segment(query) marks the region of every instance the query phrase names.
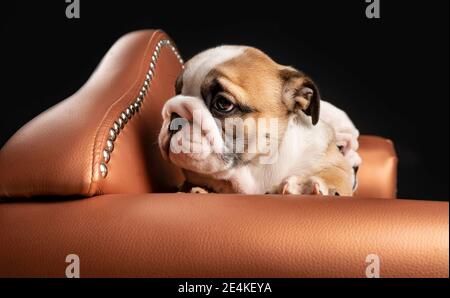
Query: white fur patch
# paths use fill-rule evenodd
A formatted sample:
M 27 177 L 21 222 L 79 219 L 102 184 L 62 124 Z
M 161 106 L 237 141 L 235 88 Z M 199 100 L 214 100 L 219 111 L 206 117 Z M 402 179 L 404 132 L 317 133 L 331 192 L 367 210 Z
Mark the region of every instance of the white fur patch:
M 281 145 L 279 149 L 277 162 L 272 164 L 252 164 L 232 170 L 229 178 L 234 185 L 237 185 L 240 192 L 248 194 L 263 194 L 268 191 L 279 185 L 284 178 L 294 175 L 306 176 L 311 175 L 324 157 L 322 153 L 326 151 L 330 137 L 330 130 L 326 124 L 320 122 L 315 126 L 305 127 L 296 123 L 292 117 L 289 123 Z
M 247 47 L 243 46 L 218 46 L 220 47 L 213 48 L 200 53 L 192 58 L 186 65 L 185 71 L 183 74 L 183 83 L 182 94 L 192 96 L 201 97 L 201 86 L 205 78 L 210 72 L 214 68 L 223 63 L 237 57 L 243 53 Z
M 356 128 L 351 120 L 348 116 L 344 111 L 325 101 L 321 101 L 321 105 L 320 120 L 326 123 L 331 126 L 334 130 L 337 145 L 343 147 L 343 152 L 344 156 L 349 164 L 353 167 L 358 167 L 361 163 L 361 159 L 357 151 L 359 147 L 358 136 L 359 138 L 359 132 Z

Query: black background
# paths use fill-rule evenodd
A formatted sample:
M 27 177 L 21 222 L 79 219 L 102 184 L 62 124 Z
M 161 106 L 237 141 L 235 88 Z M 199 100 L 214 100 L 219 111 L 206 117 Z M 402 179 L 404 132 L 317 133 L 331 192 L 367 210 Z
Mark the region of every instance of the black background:
M 45 279 L 32 278 L 28 279 L 0 279 L 2 290 L 14 293 L 18 296 L 27 296 L 31 293 L 36 294 L 42 294 L 46 297 L 84 297 L 87 293 L 102 296 L 127 297 L 242 297 L 301 297 L 307 293 L 314 293 L 314 296 L 322 296 L 326 295 L 352 297 L 383 297 L 394 291 L 399 291 L 406 297 L 423 296 L 444 297 L 444 293 L 448 292 L 449 287 L 448 279 L 363 279 L 289 279 L 285 278 L 259 279 L 235 279 L 227 278 L 219 279 L 191 278 L 187 279 L 173 278 L 164 279 L 158 278 L 151 279 L 145 278 L 138 279 L 124 278 L 104 279 L 100 278 L 62 279 Z M 191 293 L 178 293 L 179 285 L 187 282 L 193 284 L 207 284 L 221 287 L 223 282 L 246 283 L 252 282 L 265 283 L 270 283 L 272 292 L 260 293 L 233 293 L 211 292 L 209 296 Z
M 133 30 L 147 28 L 162 28 L 173 38 L 186 60 L 203 49 L 222 44 L 244 44 L 261 48 L 279 63 L 291 65 L 302 70 L 313 77 L 320 87 L 323 98 L 346 110 L 362 133 L 379 135 L 393 140 L 399 157 L 399 197 L 441 200 L 448 200 L 449 168 L 448 164 L 449 52 L 448 30 L 449 16 L 449 1 L 403 1 L 381 0 L 381 19 L 367 19 L 365 15 L 365 0 L 335 1 L 204 1 L 103 1 L 81 0 L 81 19 L 67 19 L 65 15 L 65 0 L 47 1 L 1 1 L 1 38 L 0 57 L 1 84 L 0 147 L 18 129 L 36 115 L 75 92 L 87 79 L 110 46 L 122 35 Z
M 100 278 L 62 279 L 45 279 L 32 278 L 28 279 L 0 279 L 2 290 L 14 293 L 18 296 L 28 296 L 30 292 L 34 294 L 42 294 L 46 297 L 84 297 L 87 293 L 102 296 L 111 294 L 115 297 L 204 297 L 301 297 L 306 293 L 312 293 L 316 296 L 322 296 L 326 295 L 352 297 L 383 297 L 394 291 L 400 291 L 405 297 L 422 296 L 428 296 L 439 297 L 449 290 L 448 279 L 362 279 L 289 279 L 285 278 L 257 279 L 201 278 L 191 278 L 187 279 L 173 278 L 164 279 L 158 278 L 149 279 L 145 278 L 138 279 L 124 278 L 104 279 Z M 247 283 L 251 282 L 270 283 L 272 292 L 260 293 L 224 293 L 220 291 L 211 292 L 209 296 L 191 293 L 178 293 L 179 285 L 187 283 L 194 284 L 206 284 L 220 287 L 224 282 L 231 283 Z

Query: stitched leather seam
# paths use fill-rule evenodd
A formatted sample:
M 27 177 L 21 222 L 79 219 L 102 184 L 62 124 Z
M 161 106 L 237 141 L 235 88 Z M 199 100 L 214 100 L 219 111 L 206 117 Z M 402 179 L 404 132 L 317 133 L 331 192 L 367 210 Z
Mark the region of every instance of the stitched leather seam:
M 178 59 L 182 66 L 183 62 L 172 41 L 169 40 L 161 30 L 155 30 L 149 40 L 138 74 L 131 87 L 124 92 L 108 109 L 105 113 L 96 131 L 92 150 L 91 169 L 90 181 L 88 191 L 88 195 L 93 195 L 98 190 L 93 190 L 94 184 L 99 182 L 94 179 L 96 167 L 100 167 L 98 169 L 100 177 L 106 178 L 108 169 L 107 164 L 110 160 L 113 149 L 109 146 L 114 146 L 119 131 L 123 129 L 127 122 L 132 120 L 133 115 L 139 111 L 145 98 L 150 91 L 150 85 L 155 74 L 156 63 L 162 49 L 167 46 L 171 47 L 172 51 Z M 147 54 L 150 46 L 153 42 L 155 38 L 159 41 L 152 52 L 149 65 L 149 70 L 145 73 L 146 77 L 143 84 L 140 85 L 139 94 L 129 105 L 122 110 L 118 118 L 114 121 L 112 127 L 106 124 L 107 120 L 111 117 L 111 110 L 123 100 L 124 96 L 127 96 L 136 86 L 143 68 L 147 65 Z M 107 134 L 99 135 L 99 132 L 107 126 Z M 101 147 L 100 156 L 97 155 L 99 146 Z M 98 141 L 101 137 L 101 142 Z M 99 163 L 97 158 L 100 158 Z M 106 170 L 106 172 L 101 171 Z

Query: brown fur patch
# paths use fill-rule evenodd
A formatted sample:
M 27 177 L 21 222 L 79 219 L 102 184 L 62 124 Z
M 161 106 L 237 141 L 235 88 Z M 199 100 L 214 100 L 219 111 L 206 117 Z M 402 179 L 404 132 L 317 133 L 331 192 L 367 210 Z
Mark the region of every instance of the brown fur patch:
M 289 114 L 287 109 L 281 99 L 283 81 L 279 74 L 283 66 L 276 63 L 261 51 L 253 48 L 247 48 L 243 54 L 233 59 L 227 61 L 219 65 L 209 73 L 201 90 L 207 89 L 214 80 L 219 82 L 225 93 L 229 94 L 236 103 L 250 108 L 254 111 L 243 115 L 233 116 L 229 116 L 229 118 L 237 117 L 245 121 L 251 118 L 257 123 L 261 120 L 265 120 L 266 131 L 268 131 L 269 123 L 269 119 L 274 118 L 278 119 L 278 139 L 274 140 L 269 137 L 266 142 L 276 142 L 280 144 L 287 126 Z M 258 125 L 253 132 L 247 126 L 244 132 L 245 144 L 245 149 L 246 153 L 243 154 L 243 159 L 248 161 L 259 156 L 259 154 L 248 155 L 247 151 L 248 139 L 249 134 L 254 135 L 258 135 Z M 224 122 L 222 127 L 225 128 Z

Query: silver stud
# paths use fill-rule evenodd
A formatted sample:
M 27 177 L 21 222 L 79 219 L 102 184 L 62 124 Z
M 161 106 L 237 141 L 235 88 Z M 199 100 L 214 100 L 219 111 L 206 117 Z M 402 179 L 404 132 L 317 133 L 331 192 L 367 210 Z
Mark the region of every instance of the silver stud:
M 144 86 L 148 89 L 149 85 L 149 80 L 146 79 L 144 82 Z
M 114 142 L 110 140 L 107 140 L 106 144 L 106 148 L 110 153 L 113 152 L 114 148 Z
M 129 120 L 130 119 L 131 119 L 132 116 L 131 111 L 128 107 L 125 111 L 125 113 Z
M 150 64 L 151 71 L 152 70 L 156 69 L 155 68 L 155 65 L 152 61 Z
M 103 149 L 103 158 L 106 164 L 107 163 L 108 163 L 110 159 L 110 153 L 109 151 L 105 149 L 104 151 Z
M 122 112 L 121 114 L 121 118 L 124 122 L 125 123 L 129 122 L 128 121 L 128 118 L 126 114 Z
M 132 103 L 129 107 L 129 109 L 130 109 L 132 114 L 136 113 L 135 112 L 135 109 L 133 104 Z
M 183 59 L 179 59 L 180 64 L 183 64 L 184 63 Z
M 141 91 L 145 97 L 146 93 L 147 95 L 147 90 L 148 90 L 144 85 L 141 89 Z
M 166 40 L 167 44 L 171 44 L 171 41 L 170 40 Z
M 115 129 L 116 134 L 119 134 L 120 132 L 120 125 L 116 122 L 114 122 L 113 127 L 114 131 Z
M 140 108 L 140 103 L 139 102 L 135 102 L 134 105 L 134 109 L 135 107 L 136 112 L 138 112 Z
M 108 173 L 108 169 L 106 165 L 107 164 L 101 163 L 99 167 L 100 171 L 101 174 L 104 179 L 106 177 Z
M 148 72 L 148 76 L 150 77 L 151 80 L 153 78 L 154 74 L 152 70 L 149 70 Z
M 151 58 L 154 63 L 156 63 L 156 59 L 157 59 L 154 53 Z
M 123 130 L 125 123 L 121 117 L 117 120 L 117 121 L 120 126 L 121 130 L 122 128 Z
M 114 129 L 112 127 L 109 131 L 109 137 L 108 139 L 112 141 L 115 141 L 116 137 L 116 133 Z

